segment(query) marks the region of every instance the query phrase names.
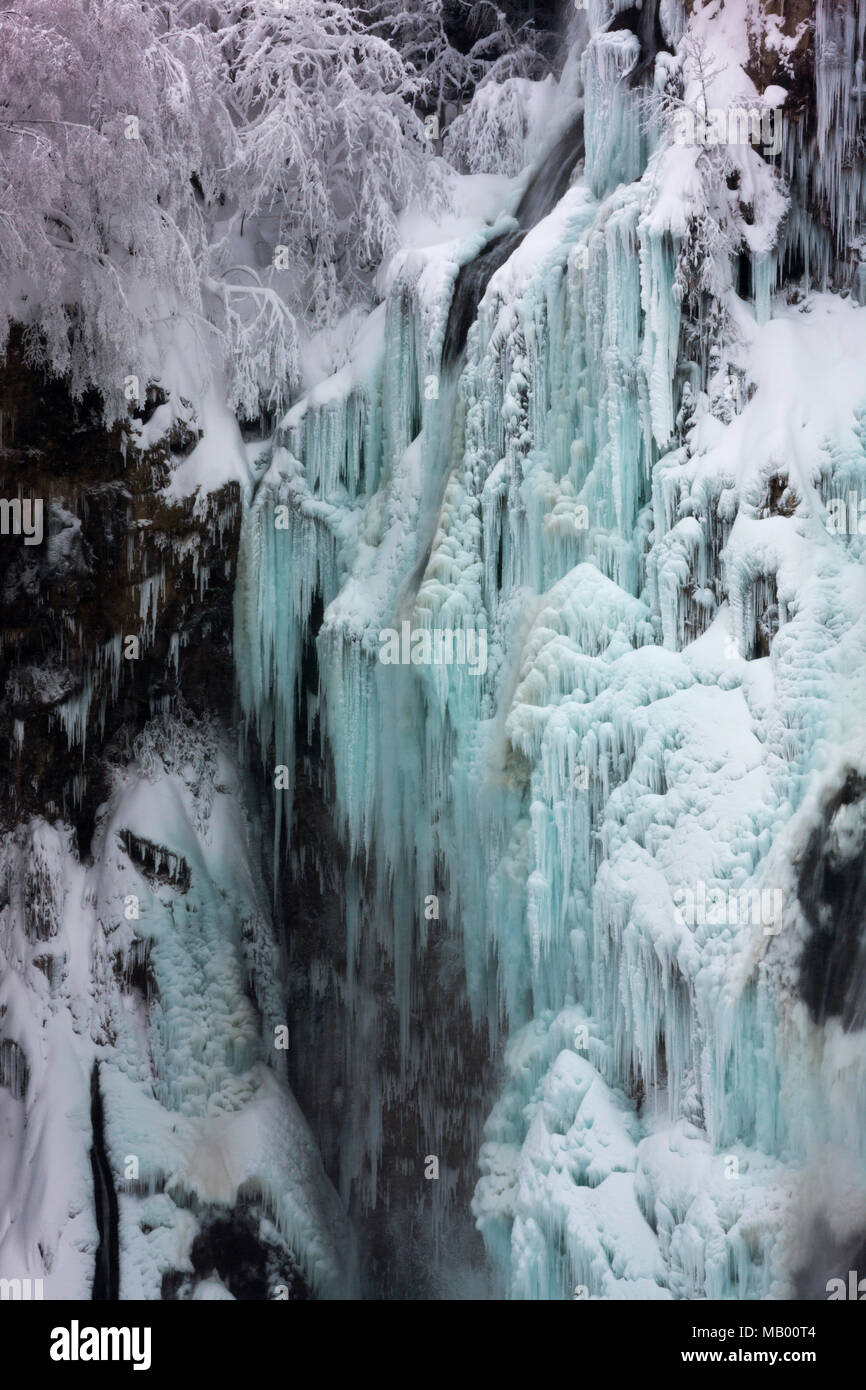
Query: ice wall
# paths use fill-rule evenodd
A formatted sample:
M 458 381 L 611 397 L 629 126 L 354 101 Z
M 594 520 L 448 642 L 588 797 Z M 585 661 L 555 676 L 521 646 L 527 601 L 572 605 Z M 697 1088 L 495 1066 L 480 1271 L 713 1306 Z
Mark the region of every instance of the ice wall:
M 832 112 L 848 101 L 863 30 L 844 35 L 836 78 L 818 61 L 818 141 L 836 237 L 817 293 L 802 247 L 823 245 L 818 190 L 783 178 L 791 139 L 776 165 L 751 144 L 725 152 L 723 166 L 674 141 L 666 93 L 691 100 L 688 55 L 661 55 L 645 85 L 629 83 L 639 44 L 596 5 L 584 63 L 585 171 L 491 280 L 455 372 L 439 367 L 451 289 L 458 265 L 478 252 L 479 236 L 402 261 L 354 365 L 296 405 L 278 432 L 268 470 L 246 503 L 234 617 L 241 702 L 272 782 L 280 764 L 294 774 L 303 653 L 315 642 L 317 685 L 302 714 L 322 730 L 323 770 L 345 852 L 346 1003 L 356 1107 L 343 1135 L 340 1183 L 345 1200 L 374 1206 L 389 1190 L 382 1111 L 417 1117 L 401 1160 L 423 1192 L 425 1156 L 438 1154 L 452 1174 L 433 1195 L 434 1230 L 443 1230 L 457 1166 L 474 1160 L 483 1097 L 466 1106 L 458 1141 L 452 1119 L 474 1038 L 503 1066 L 486 1127 L 472 1212 L 511 1298 L 790 1298 L 816 1262 L 816 1231 L 842 1251 L 866 1230 L 864 1039 L 836 992 L 810 1007 L 806 950 L 814 932 L 807 848 L 827 824 L 839 874 L 862 840 L 862 792 L 839 793 L 862 768 L 863 547 L 859 525 L 839 529 L 836 501 L 863 490 L 866 313 L 837 290 L 848 274 L 833 161 L 852 139 L 848 116 L 830 132 Z M 668 37 L 712 45 L 725 61 L 713 100 L 763 100 L 743 5 L 687 17 L 666 5 Z M 485 636 L 486 662 L 436 662 L 422 635 L 447 630 Z M 386 961 L 399 1021 L 397 1049 L 383 1061 L 371 983 Z M 460 950 L 462 968 L 431 994 L 429 934 Z M 450 1033 L 430 1005 L 457 989 L 472 1018 Z M 420 659 L 384 662 L 383 634 L 406 625 Z M 291 787 L 276 787 L 277 827 L 288 825 Z M 821 6 L 822 34 L 837 23 Z

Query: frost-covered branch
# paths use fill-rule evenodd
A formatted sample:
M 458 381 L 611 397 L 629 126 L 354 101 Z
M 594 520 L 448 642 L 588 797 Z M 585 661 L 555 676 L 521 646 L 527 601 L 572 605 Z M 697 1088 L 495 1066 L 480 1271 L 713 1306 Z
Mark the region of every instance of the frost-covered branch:
M 225 376 L 229 398 L 240 408 L 256 415 L 262 402 L 283 400 L 297 372 L 298 319 L 320 324 L 370 296 L 373 272 L 395 244 L 398 212 L 423 186 L 426 200 L 437 197 L 437 168 L 414 105 L 418 84 L 403 56 L 380 35 L 364 29 L 350 6 L 334 0 L 293 0 L 291 5 L 223 0 L 143 5 L 133 0 L 18 0 L 0 11 L 0 249 L 6 289 L 0 304 L 0 348 L 13 321 L 21 323 L 30 360 L 66 377 L 74 397 L 93 385 L 102 392 L 109 417 L 125 411 L 124 381 L 128 374 L 145 375 L 159 358 L 158 327 L 173 310 L 188 317 L 211 312 L 223 357 L 203 366 Z M 261 280 L 259 295 L 212 286 L 239 264 Z

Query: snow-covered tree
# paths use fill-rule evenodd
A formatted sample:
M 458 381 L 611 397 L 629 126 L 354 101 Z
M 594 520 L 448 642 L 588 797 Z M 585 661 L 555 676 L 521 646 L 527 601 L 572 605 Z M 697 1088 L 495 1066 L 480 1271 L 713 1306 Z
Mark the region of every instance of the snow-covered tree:
M 321 323 L 369 293 L 374 268 L 394 244 L 397 213 L 423 182 L 427 196 L 437 189 L 435 162 L 414 104 L 418 86 L 403 58 L 382 36 L 365 31 L 352 8 L 335 0 L 181 0 L 177 4 L 134 0 L 0 0 L 0 255 L 5 289 L 0 304 L 0 351 L 13 321 L 22 324 L 28 360 L 67 378 L 74 397 L 93 385 L 103 393 L 108 417 L 120 416 L 160 368 L 160 336 L 180 315 L 195 327 L 203 361 L 225 374 L 230 402 L 246 416 L 285 403 L 296 377 L 298 322 Z
M 528 163 L 534 153 L 541 126 L 540 116 L 554 90 L 552 76 L 542 83 L 512 76 L 503 82 L 484 82 L 466 108 L 448 125 L 442 149 L 448 161 L 462 172 L 515 175 Z
M 221 250 L 222 257 L 234 258 L 233 238 L 243 233 L 247 217 L 255 217 L 258 232 L 268 247 L 285 246 L 290 263 L 279 283 L 291 306 L 309 321 L 319 324 L 369 286 L 371 273 L 396 242 L 396 213 L 420 187 L 423 174 L 428 192 L 436 174 L 429 166 L 431 151 L 421 120 L 410 105 L 418 87 L 401 56 L 381 37 L 364 30 L 351 9 L 335 0 L 264 0 L 259 5 L 230 4 L 219 37 L 225 60 L 226 97 L 239 123 L 237 155 L 229 173 L 241 220 L 233 222 Z
M 233 139 L 232 126 L 214 81 L 214 47 L 205 28 L 175 29 L 167 23 L 161 8 L 120 0 L 17 0 L 0 8 L 0 252 L 6 289 L 0 312 L 0 340 L 5 341 L 11 319 L 21 321 L 29 358 L 68 378 L 73 397 L 95 383 L 104 394 L 110 415 L 125 409 L 124 382 L 131 375 L 142 377 L 142 325 L 173 302 L 197 313 L 207 231 L 206 206 L 216 193 L 217 169 Z
M 765 112 L 765 104 L 744 75 L 741 100 L 732 103 L 720 88 L 717 108 L 715 83 L 724 67 L 702 43 L 687 35 L 679 44 L 676 57 L 665 55 L 664 81 L 644 98 L 647 126 L 661 131 L 662 147 L 653 162 L 657 205 L 678 209 L 683 224 L 674 228 L 680 245 L 675 290 L 690 312 L 697 312 L 703 298 L 714 303 L 713 313 L 723 313 L 723 303 L 733 283 L 734 266 L 741 251 L 752 255 L 770 252 L 788 204 L 786 194 L 769 147 L 761 154 L 754 121 Z M 650 211 L 651 219 L 659 221 L 659 211 Z M 713 117 L 721 123 L 722 130 L 715 130 Z
M 481 83 L 501 83 L 512 77 L 541 77 L 548 70 L 547 55 L 552 35 L 529 18 L 514 22 L 508 18 L 504 7 L 493 0 L 364 0 L 363 11 L 375 32 L 385 35 L 417 76 L 418 96 L 423 112 L 436 115 L 442 128 L 448 107 L 468 103 Z

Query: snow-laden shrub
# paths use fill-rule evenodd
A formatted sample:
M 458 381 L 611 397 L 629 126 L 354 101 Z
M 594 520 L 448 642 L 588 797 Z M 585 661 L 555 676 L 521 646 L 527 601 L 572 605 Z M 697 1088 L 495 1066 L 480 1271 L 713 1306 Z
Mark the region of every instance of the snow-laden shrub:
M 122 411 L 125 376 L 141 372 L 141 329 L 153 315 L 154 286 L 169 292 L 176 305 L 193 314 L 200 308 L 199 276 L 206 253 L 207 227 L 204 208 L 215 192 L 216 171 L 233 136 L 229 115 L 213 84 L 213 47 L 205 30 L 175 30 L 159 25 L 156 9 L 120 0 L 24 0 L 0 11 L 0 255 L 4 268 L 4 293 L 0 311 L 0 346 L 4 345 L 11 318 L 23 322 L 29 359 L 67 378 L 74 398 L 92 384 L 104 391 L 110 414 Z M 202 195 L 195 196 L 190 181 L 195 175 Z
M 267 0 L 253 7 L 236 0 L 194 0 L 172 7 L 126 0 L 18 0 L 0 11 L 0 257 L 5 273 L 0 309 L 0 352 L 12 321 L 22 322 L 28 359 L 67 379 L 74 398 L 93 385 L 103 393 L 108 417 L 120 417 L 145 383 L 163 364 L 160 341 L 180 316 L 194 326 L 203 358 L 225 373 L 230 404 L 247 415 L 285 403 L 297 371 L 297 320 L 325 322 L 368 293 L 373 269 L 394 244 L 397 213 L 423 183 L 427 198 L 436 192 L 435 161 L 412 103 L 418 88 L 404 59 L 382 38 L 364 30 L 350 7 L 334 0 Z
M 449 105 L 467 103 L 481 83 L 501 83 L 514 76 L 541 77 L 546 70 L 555 38 L 534 15 L 521 19 L 509 18 L 508 10 L 513 7 L 490 0 L 367 0 L 362 9 L 374 33 L 382 34 L 396 49 L 415 76 L 418 86 L 418 100 L 423 111 L 437 114 L 441 125 Z
M 761 146 L 761 123 L 771 116 L 767 129 L 777 134 L 779 114 L 742 72 L 739 91 L 718 80 L 729 72 L 704 42 L 687 34 L 679 43 L 676 57 L 665 56 L 659 65 L 655 89 L 643 100 L 647 127 L 662 139 L 650 166 L 653 194 L 647 225 L 657 234 L 671 233 L 679 246 L 675 291 L 680 300 L 695 310 L 704 296 L 720 308 L 732 285 L 732 271 L 740 252 L 753 256 L 767 255 L 776 244 L 788 201 L 785 185 L 773 161 L 772 145 Z M 710 117 L 716 115 L 728 129 L 717 135 Z
M 451 124 L 445 134 L 444 154 L 461 172 L 515 175 L 529 163 L 536 152 L 542 115 L 555 88 L 552 76 L 541 83 L 514 76 L 501 83 L 486 82 L 477 91 L 468 107 Z

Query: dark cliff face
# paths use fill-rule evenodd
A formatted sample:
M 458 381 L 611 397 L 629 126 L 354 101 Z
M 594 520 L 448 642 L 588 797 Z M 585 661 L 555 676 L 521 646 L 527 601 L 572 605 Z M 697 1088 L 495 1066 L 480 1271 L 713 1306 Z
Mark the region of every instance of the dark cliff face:
M 800 991 L 816 1023 L 820 1025 L 836 1017 L 847 1032 L 866 1026 L 866 945 L 863 934 L 866 909 L 866 784 L 861 775 L 851 770 L 840 789 L 826 802 L 821 822 L 812 832 L 800 866 L 797 895 L 812 932 L 804 947 L 800 964 Z
M 198 436 L 189 428 L 177 428 L 165 443 L 140 454 L 122 425 L 105 431 L 97 396 L 71 403 L 62 382 L 47 380 L 26 368 L 14 343 L 0 374 L 0 498 L 42 501 L 43 536 L 39 544 L 27 545 L 23 535 L 0 535 L 0 750 L 8 764 L 0 788 L 0 822 L 8 826 L 29 812 L 75 824 L 80 855 L 88 855 L 96 807 L 105 798 L 105 761 L 122 760 L 132 738 L 154 714 L 181 703 L 195 713 L 229 717 L 232 709 L 231 595 L 240 520 L 238 487 L 233 484 L 208 497 L 203 515 L 196 516 L 193 501 L 170 507 L 160 498 L 173 460 L 192 448 Z M 61 708 L 78 700 L 80 726 L 68 737 Z M 152 390 L 142 416 L 145 420 L 160 397 Z
M 469 0 L 444 0 L 442 11 L 443 26 L 449 41 L 453 47 L 464 53 L 468 52 L 478 40 L 488 39 L 497 32 L 502 17 L 516 30 L 530 22 L 539 35 L 547 36 L 547 47 L 552 48 L 555 36 L 560 29 L 567 0 L 496 0 L 495 4 L 480 5 Z
M 786 108 L 788 114 L 797 113 L 813 104 L 815 87 L 814 18 L 814 0 L 786 0 L 785 4 L 778 7 L 778 33 L 786 39 L 796 40 L 796 44 L 784 59 L 778 49 L 758 44 L 754 34 L 749 35 L 750 55 L 747 71 L 760 92 L 770 85 L 779 85 L 787 91 Z M 690 0 L 686 8 L 691 9 Z
M 635 34 L 640 42 L 640 58 L 629 74 L 629 83 L 635 85 L 651 74 L 656 55 L 667 46 L 660 18 L 658 0 L 642 0 L 643 3 L 615 12 L 608 27 L 608 31 L 626 30 Z
M 128 425 L 105 429 L 99 397 L 71 402 L 63 383 L 27 369 L 15 339 L 0 372 L 0 499 L 42 502 L 42 535 L 29 545 L 14 508 L 0 511 L 8 519 L 0 539 L 0 748 L 6 765 L 0 783 L 0 843 L 7 834 L 23 847 L 17 861 L 22 883 L 0 882 L 0 906 L 23 913 L 30 939 L 41 941 L 57 935 L 61 913 L 40 865 L 27 859 L 31 817 L 75 829 L 78 859 L 89 860 L 99 811 L 109 796 L 114 769 L 135 768 L 134 742 L 145 726 L 164 714 L 194 729 L 231 726 L 235 704 L 232 650 L 232 601 L 241 514 L 239 487 L 233 483 L 201 500 L 169 505 L 162 494 L 174 463 L 191 451 L 199 436 L 194 426 L 176 426 L 165 440 L 146 452 L 135 449 Z M 235 1299 L 306 1298 L 312 1294 L 290 1251 L 268 1223 L 265 1204 L 254 1184 L 232 1204 L 204 1203 L 187 1194 L 197 1226 L 190 1262 L 162 1274 L 163 1298 L 195 1298 L 199 1283 L 218 1279 Z M 126 1182 L 110 1149 L 111 1101 L 100 1089 L 100 1064 L 94 1061 L 90 1079 L 92 1199 L 98 1237 L 93 1253 L 92 1298 L 111 1301 L 124 1295 L 123 1253 L 119 1248 L 118 1191 L 143 1195 L 136 1182 Z M 191 891 L 190 867 L 149 841 L 122 829 L 115 845 L 152 890 L 169 885 L 180 904 Z M 136 991 L 151 1004 L 161 996 L 151 965 L 150 940 L 142 937 L 118 963 L 116 987 L 132 998 Z M 4 1026 L 0 1008 L 0 1085 L 27 1101 L 29 1080 L 28 1057 Z M 46 957 L 52 989 L 59 988 L 67 963 Z M 152 388 L 138 419 L 146 422 L 165 397 Z M 249 976 L 246 993 L 260 1014 L 256 979 Z M 107 982 L 94 979 L 93 1014 Z M 254 864 L 253 876 L 271 867 Z

